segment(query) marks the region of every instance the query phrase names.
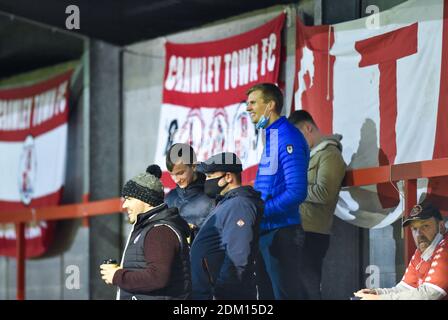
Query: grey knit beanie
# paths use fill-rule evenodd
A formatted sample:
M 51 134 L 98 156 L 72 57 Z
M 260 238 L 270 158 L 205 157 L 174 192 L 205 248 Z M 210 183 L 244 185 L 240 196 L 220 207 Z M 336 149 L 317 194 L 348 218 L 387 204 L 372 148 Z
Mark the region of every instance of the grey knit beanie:
M 157 165 L 150 165 L 146 170 L 146 172 L 138 175 L 127 182 L 124 186 L 122 192 L 122 197 L 132 197 L 138 199 L 155 207 L 163 203 L 164 201 L 164 189 L 162 184 L 159 179 L 161 178 L 162 173 L 160 167 Z

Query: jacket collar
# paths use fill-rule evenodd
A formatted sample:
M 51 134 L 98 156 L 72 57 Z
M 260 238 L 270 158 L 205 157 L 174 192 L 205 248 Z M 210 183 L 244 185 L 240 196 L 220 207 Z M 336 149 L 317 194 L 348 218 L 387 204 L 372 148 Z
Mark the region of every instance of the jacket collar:
M 339 146 L 338 145 L 336 141 L 328 140 L 324 140 L 322 141 L 310 151 L 310 157 L 312 157 L 317 153 L 322 150 L 323 150 L 329 145 Z
M 240 186 L 236 188 L 231 190 L 224 195 L 220 195 L 216 197 L 216 203 L 218 203 L 237 196 L 243 196 L 252 197 L 250 196 L 257 197 L 261 197 L 261 193 L 253 189 L 253 188 L 254 187 L 245 185 L 246 186 Z
M 137 216 L 137 219 L 135 224 L 135 228 L 139 227 L 143 224 L 147 222 L 150 222 L 158 220 L 162 218 L 161 214 L 169 207 L 164 203 L 163 203 L 156 207 L 155 207 L 148 211 Z M 165 215 L 166 214 L 162 214 L 164 217 Z
M 196 172 L 197 176 L 196 180 L 191 183 L 185 188 L 181 188 L 178 186 L 176 186 L 176 191 L 179 197 L 183 199 L 189 198 L 203 192 L 204 188 L 205 175 L 200 172 Z
M 275 121 L 266 128 L 266 131 L 273 129 L 278 129 L 283 123 L 287 122 L 287 120 L 285 116 L 281 116 L 280 118 Z
M 443 239 L 444 238 L 442 234 L 438 233 L 433 240 L 428 248 L 421 254 L 421 258 L 426 261 L 428 261 L 432 256 L 436 248 Z
M 324 137 L 321 142 L 314 147 L 310 150 L 310 157 L 312 157 L 317 153 L 320 151 L 324 150 L 327 146 L 332 145 L 336 146 L 342 153 L 342 146 L 340 142 L 341 139 L 342 141 L 342 135 L 336 134 L 335 135 Z

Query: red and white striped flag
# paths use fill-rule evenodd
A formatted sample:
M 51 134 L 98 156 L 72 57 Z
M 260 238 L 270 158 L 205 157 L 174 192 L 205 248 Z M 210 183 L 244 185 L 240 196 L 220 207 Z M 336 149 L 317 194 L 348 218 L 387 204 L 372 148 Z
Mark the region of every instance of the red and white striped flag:
M 6 211 L 55 205 L 59 204 L 64 183 L 67 145 L 69 80 L 70 82 L 71 71 L 46 81 L 31 86 L 0 90 L 0 200 L 0 215 Z M 26 256 L 31 257 L 43 254 L 50 244 L 53 234 L 53 224 L 45 221 L 36 221 L 28 224 L 25 231 L 26 243 Z M 0 255 L 15 256 L 15 232 L 14 225 L 4 223 L 0 228 Z

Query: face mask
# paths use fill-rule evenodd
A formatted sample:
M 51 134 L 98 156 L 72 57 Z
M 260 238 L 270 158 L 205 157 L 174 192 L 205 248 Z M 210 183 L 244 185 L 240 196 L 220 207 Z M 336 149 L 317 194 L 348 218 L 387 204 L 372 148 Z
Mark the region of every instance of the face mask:
M 269 121 L 270 115 L 270 113 L 268 117 L 265 116 L 265 114 L 263 114 L 257 123 L 255 127 L 257 128 L 255 129 L 264 129 L 268 123 Z M 267 105 L 265 111 L 266 114 L 267 109 Z
M 219 186 L 218 183 L 221 178 L 225 176 L 225 175 L 222 176 L 217 178 L 209 179 L 204 182 L 204 191 L 206 195 L 212 198 L 214 198 L 219 194 L 220 194 L 223 189 L 228 185 L 226 184 L 223 186 Z

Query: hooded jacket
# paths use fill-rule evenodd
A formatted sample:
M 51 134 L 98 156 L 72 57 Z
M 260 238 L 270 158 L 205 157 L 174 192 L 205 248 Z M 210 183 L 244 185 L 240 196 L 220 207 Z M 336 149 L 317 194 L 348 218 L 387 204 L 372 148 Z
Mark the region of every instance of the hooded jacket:
M 165 199 L 165 203 L 171 208 L 175 207 L 179 209 L 180 215 L 189 223 L 196 225 L 197 227 L 201 227 L 205 219 L 212 210 L 214 206 L 214 200 L 207 196 L 204 192 L 204 186 L 205 176 L 203 173 L 197 172 L 197 179 L 185 188 L 181 188 L 178 186 L 169 192 Z
M 229 191 L 222 197 L 217 199 L 217 205 L 205 222 L 193 242 L 191 250 L 192 284 L 192 298 L 205 300 L 215 298 L 220 299 L 256 299 L 256 291 L 254 273 L 254 262 L 258 246 L 258 227 L 263 211 L 263 202 L 259 194 L 250 186 L 242 186 Z
M 307 172 L 309 157 L 309 147 L 302 133 L 283 116 L 266 128 L 266 143 L 258 169 L 254 187 L 254 189 L 261 192 L 265 205 L 264 215 L 260 227 L 261 231 L 267 231 L 288 226 L 301 224 L 299 209 L 299 204 L 306 199 L 307 185 Z
M 176 208 L 168 208 L 166 204 L 162 204 L 145 213 L 138 215 L 137 218 L 127 242 L 122 261 L 122 269 L 117 271 L 114 277 L 114 284 L 119 284 L 124 278 L 124 273 L 136 271 L 137 272 L 150 267 L 145 259 L 145 240 L 148 233 L 154 228 L 160 226 L 167 226 L 175 233 L 179 243 L 179 249 L 170 267 L 170 277 L 165 287 L 150 291 L 146 291 L 140 282 L 139 286 L 128 291 L 120 287 L 117 296 L 120 300 L 135 299 L 149 299 L 153 300 L 180 299 L 184 299 L 188 298 L 191 292 L 191 284 L 189 254 L 189 248 L 187 242 L 187 238 L 189 235 L 189 227 L 186 221 L 180 217 Z
M 330 234 L 334 214 L 342 181 L 345 175 L 346 165 L 341 154 L 342 150 L 342 146 L 340 142 L 343 138 L 340 134 L 326 137 L 310 151 L 310 160 L 308 170 L 308 192 L 307 197 L 304 202 L 300 205 L 300 211 L 302 220 L 302 224 L 305 231 L 326 234 Z

